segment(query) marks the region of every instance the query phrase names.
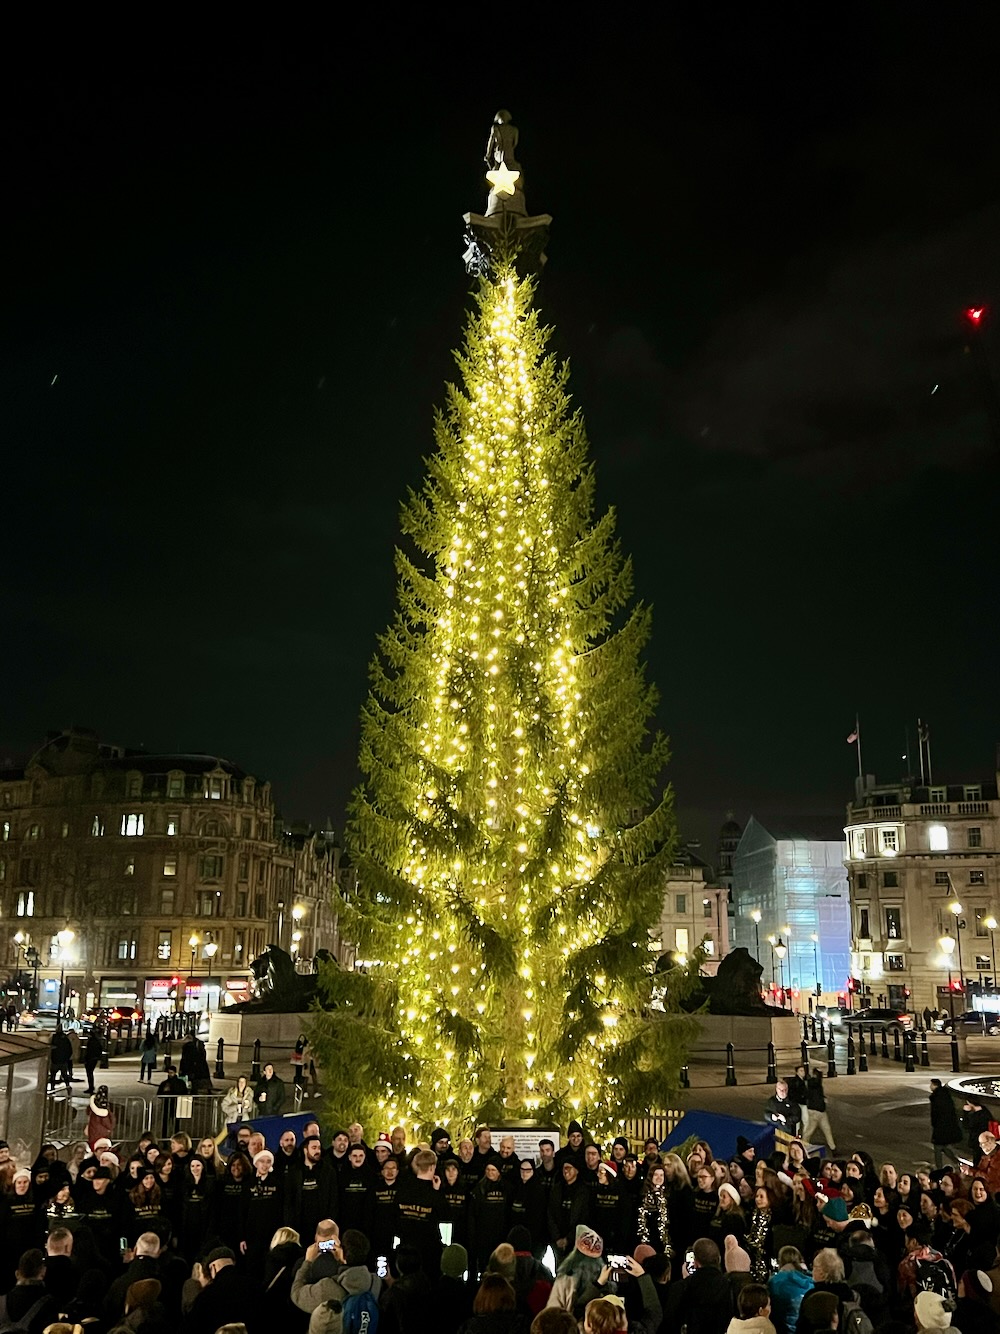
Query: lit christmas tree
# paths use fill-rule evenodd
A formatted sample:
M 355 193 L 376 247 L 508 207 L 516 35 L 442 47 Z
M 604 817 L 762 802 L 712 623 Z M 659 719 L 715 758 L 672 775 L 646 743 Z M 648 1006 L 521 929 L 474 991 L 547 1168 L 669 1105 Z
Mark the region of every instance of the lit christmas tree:
M 613 513 L 594 518 L 594 481 L 581 415 L 569 409 L 566 368 L 545 352 L 546 335 L 532 306 L 534 281 L 518 271 L 538 260 L 548 220 L 527 217 L 509 138 L 514 127 L 497 118 L 509 142 L 489 178 L 494 186 L 486 218 L 470 217 L 468 265 L 483 272 L 459 362 L 462 386 L 449 388 L 424 486 L 402 508 L 402 526 L 410 550 L 397 552 L 398 610 L 371 667 L 372 689 L 363 712 L 360 763 L 364 778 L 353 803 L 349 840 L 358 876 L 358 894 L 339 907 L 366 971 L 325 970 L 323 985 L 330 1010 L 317 1018 L 314 1035 L 333 1114 L 422 1128 L 484 1120 L 585 1118 L 594 1129 L 616 1127 L 622 1116 L 660 1105 L 673 1085 L 690 1019 L 648 1010 L 653 986 L 649 931 L 658 921 L 675 837 L 671 798 L 660 786 L 667 742 L 647 729 L 657 699 L 640 660 L 650 629 L 649 609 L 631 603 L 632 573 L 615 540 Z

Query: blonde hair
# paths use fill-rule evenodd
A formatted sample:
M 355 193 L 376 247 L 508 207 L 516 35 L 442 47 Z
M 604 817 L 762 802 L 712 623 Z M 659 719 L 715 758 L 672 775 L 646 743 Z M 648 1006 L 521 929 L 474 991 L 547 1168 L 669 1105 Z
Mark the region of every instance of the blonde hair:
M 666 1170 L 668 1166 L 672 1167 L 672 1173 L 665 1173 L 668 1185 L 673 1186 L 677 1184 L 691 1187 L 692 1183 L 687 1167 L 678 1154 L 669 1151 L 663 1158 L 663 1165 Z
M 300 1234 L 293 1228 L 289 1226 L 282 1226 L 276 1230 L 271 1240 L 270 1245 L 271 1249 L 283 1244 L 288 1243 L 300 1244 Z

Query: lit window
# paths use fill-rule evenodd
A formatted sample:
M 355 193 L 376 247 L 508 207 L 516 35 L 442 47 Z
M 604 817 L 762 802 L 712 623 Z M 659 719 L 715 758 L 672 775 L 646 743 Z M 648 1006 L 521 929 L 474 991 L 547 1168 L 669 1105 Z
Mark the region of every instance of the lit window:
M 134 960 L 136 956 L 136 949 L 137 943 L 135 937 L 125 937 L 118 940 L 116 955 L 117 959 L 121 961 L 128 960 Z
M 976 954 L 976 967 L 977 971 L 987 972 L 992 971 L 991 956 L 981 955 Z
M 162 875 L 165 877 L 173 877 L 177 875 L 178 869 L 178 858 L 175 856 L 168 856 L 164 858 Z
M 157 954 L 157 960 L 164 962 L 169 962 L 171 957 L 172 949 L 172 932 L 168 930 L 162 930 L 158 933 Z
M 715 942 L 710 938 L 706 938 L 703 943 L 704 950 L 707 956 L 713 956 L 715 952 Z
M 208 779 L 205 795 L 212 800 L 221 800 L 224 794 L 223 789 L 223 779 L 213 777 Z
M 898 834 L 896 828 L 883 828 L 881 831 L 881 844 L 883 853 L 890 854 L 895 854 L 898 850 Z
M 28 839 L 37 840 L 40 835 L 40 827 L 38 824 L 34 824 L 29 827 L 28 834 Z
M 133 876 L 135 872 L 135 859 L 131 857 L 126 859 L 124 867 L 124 872 L 125 876 Z
M 245 932 L 242 930 L 236 930 L 234 934 L 234 955 L 237 960 L 240 960 L 244 952 L 245 942 Z
M 885 957 L 886 970 L 890 972 L 899 972 L 905 970 L 905 956 L 898 954 L 887 954 Z
M 69 837 L 70 827 L 68 822 L 64 821 L 61 827 L 61 836 L 64 838 Z
M 0 841 L 9 841 L 10 837 L 11 825 L 10 821 L 6 820 L 0 823 Z
M 885 910 L 886 930 L 886 935 L 888 939 L 898 939 L 902 937 L 901 920 L 901 908 L 888 908 Z
M 18 894 L 16 906 L 16 915 L 20 917 L 30 916 L 34 916 L 34 894 L 32 890 L 23 891 Z
M 144 817 L 142 813 L 131 813 L 122 815 L 121 826 L 121 834 L 124 836 L 142 836 L 144 829 Z
M 179 832 L 180 815 L 176 814 L 168 814 L 167 819 L 166 832 L 168 836 L 177 836 Z
M 98 815 L 94 815 L 91 826 L 91 836 L 98 837 L 104 835 L 104 824 L 103 819 Z
M 687 928 L 679 927 L 675 929 L 675 951 L 686 954 L 689 948 L 689 932 Z
M 929 826 L 928 833 L 930 850 L 935 851 L 947 851 L 948 847 L 948 832 L 946 827 L 938 825 Z
M 865 858 L 867 848 L 866 841 L 866 831 L 863 829 L 853 831 L 854 853 L 855 857 L 860 858 Z

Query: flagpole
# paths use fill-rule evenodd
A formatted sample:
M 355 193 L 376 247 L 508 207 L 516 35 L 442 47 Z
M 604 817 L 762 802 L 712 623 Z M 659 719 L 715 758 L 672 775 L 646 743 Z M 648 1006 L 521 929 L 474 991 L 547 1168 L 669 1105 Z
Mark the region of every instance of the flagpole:
M 857 752 L 858 766 L 858 773 L 859 779 L 863 780 L 862 752 L 861 745 L 861 737 L 859 719 L 859 715 L 856 713 Z

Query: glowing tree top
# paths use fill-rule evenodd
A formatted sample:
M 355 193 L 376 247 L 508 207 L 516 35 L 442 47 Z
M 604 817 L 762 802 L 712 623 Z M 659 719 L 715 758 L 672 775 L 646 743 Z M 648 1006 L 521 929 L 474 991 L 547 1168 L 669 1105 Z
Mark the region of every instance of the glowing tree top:
M 316 1032 L 327 1070 L 336 1064 L 342 1110 L 424 1127 L 494 1118 L 587 1116 L 596 1128 L 657 1103 L 666 1095 L 679 1025 L 647 1018 L 652 981 L 649 929 L 658 922 L 674 834 L 670 794 L 659 786 L 667 742 L 647 732 L 656 697 L 640 662 L 650 623 L 649 609 L 633 603 L 631 569 L 615 541 L 613 513 L 594 518 L 594 478 L 581 416 L 569 408 L 566 368 L 545 352 L 546 335 L 531 304 L 533 281 L 517 273 L 517 262 L 538 266 L 540 227 L 502 202 L 517 195 L 516 131 L 502 112 L 491 136 L 491 203 L 486 216 L 468 215 L 482 276 L 459 362 L 461 385 L 449 388 L 423 486 L 401 510 L 406 549 L 397 551 L 398 606 L 371 667 L 371 692 L 362 714 L 361 784 L 354 797 L 349 838 L 361 888 L 343 910 L 368 972 L 327 974 L 327 999 L 337 1007 Z

